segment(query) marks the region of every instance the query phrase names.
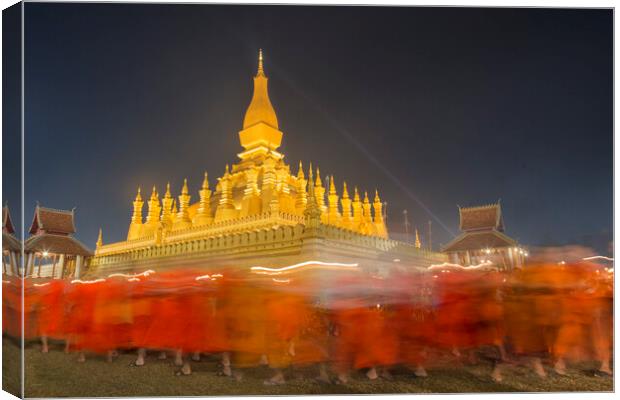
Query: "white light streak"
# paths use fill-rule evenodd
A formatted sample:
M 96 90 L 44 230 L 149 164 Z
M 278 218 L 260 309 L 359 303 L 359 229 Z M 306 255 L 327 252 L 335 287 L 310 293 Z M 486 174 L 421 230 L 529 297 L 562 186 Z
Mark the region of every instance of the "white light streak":
M 97 279 L 88 281 L 84 281 L 79 279 L 72 280 L 71 283 L 76 283 L 89 284 L 103 282 L 107 279 L 101 278 Z
M 331 267 L 357 268 L 359 264 L 357 263 L 342 263 L 332 262 L 312 261 L 308 261 L 280 268 L 271 268 L 259 266 L 250 267 L 252 271 L 262 271 L 269 272 L 277 274 L 287 271 L 293 270 L 307 266 L 311 265 L 315 265 Z
M 582 259 L 585 261 L 593 260 L 597 259 L 601 259 L 609 261 L 614 261 L 614 258 L 607 257 L 599 255 L 595 255 L 597 256 L 586 257 Z

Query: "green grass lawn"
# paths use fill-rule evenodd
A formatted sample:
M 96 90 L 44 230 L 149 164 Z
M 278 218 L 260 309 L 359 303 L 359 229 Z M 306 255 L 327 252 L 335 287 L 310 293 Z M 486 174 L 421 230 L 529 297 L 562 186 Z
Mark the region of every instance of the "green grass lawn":
M 64 354 L 60 345 L 52 346 L 50 353 L 42 355 L 37 344 L 28 344 L 25 351 L 26 368 L 25 397 L 167 396 L 248 395 L 325 394 L 426 393 L 497 392 L 582 391 L 613 391 L 613 381 L 611 377 L 594 376 L 594 364 L 583 364 L 569 368 L 568 375 L 563 377 L 553 373 L 547 364 L 548 379 L 542 380 L 527 368 L 519 366 L 510 366 L 505 373 L 503 383 L 495 383 L 489 377 L 493 363 L 483 356 L 476 366 L 462 366 L 453 360 L 430 369 L 428 378 L 417 378 L 404 369 L 395 369 L 393 381 L 381 380 L 369 381 L 360 373 L 354 374 L 348 385 L 319 384 L 310 379 L 317 372 L 314 368 L 287 372 L 288 384 L 281 386 L 264 386 L 262 382 L 271 375 L 269 369 L 264 366 L 249 370 L 241 383 L 228 378 L 217 376 L 217 358 L 207 357 L 192 364 L 194 372 L 191 376 L 175 376 L 176 367 L 172 363 L 172 359 L 157 360 L 155 354 L 149 354 L 146 365 L 142 367 L 131 366 L 136 356 L 130 353 L 122 354 L 110 364 L 103 357 L 91 356 L 82 364 L 76 362 L 76 354 Z M 6 369 L 6 361 L 19 358 L 19 349 L 13 341 L 3 339 L 5 367 L 3 374 L 5 385 L 18 385 L 18 377 Z

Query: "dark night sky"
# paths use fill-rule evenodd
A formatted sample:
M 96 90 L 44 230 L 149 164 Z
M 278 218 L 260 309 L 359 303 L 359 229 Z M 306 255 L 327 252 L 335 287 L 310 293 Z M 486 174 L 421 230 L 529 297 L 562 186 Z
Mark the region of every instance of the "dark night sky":
M 30 223 L 35 200 L 48 207 L 69 209 L 76 206 L 78 237 L 93 248 L 99 226 L 103 226 L 105 243 L 125 239 L 137 186 L 162 188 L 169 179 L 177 196 L 183 178 L 188 177 L 194 202 L 204 169 L 210 172 L 212 186 L 240 150 L 237 133 L 250 100 L 258 48 L 263 47 L 271 97 L 284 133 L 282 150 L 295 173 L 299 159 L 319 165 L 323 175 L 334 174 L 340 190 L 342 180 L 370 191 L 377 187 L 387 204 L 391 231 L 402 231 L 402 209 L 407 208 L 415 226 L 433 219 L 433 244 L 446 243 L 458 232 L 458 207 L 494 202 L 501 197 L 507 233 L 527 245 L 612 240 L 613 191 L 612 10 L 482 9 L 271 6 L 48 4 L 27 3 L 25 21 L 25 104 L 26 224 Z M 4 198 L 16 205 L 20 198 L 4 189 Z

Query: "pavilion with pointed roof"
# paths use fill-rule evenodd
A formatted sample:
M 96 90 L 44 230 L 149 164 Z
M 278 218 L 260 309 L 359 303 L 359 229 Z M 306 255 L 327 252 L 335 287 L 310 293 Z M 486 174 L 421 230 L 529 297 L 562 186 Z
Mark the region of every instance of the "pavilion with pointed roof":
M 441 249 L 447 254 L 451 262 L 466 266 L 479 264 L 486 261 L 494 262 L 501 269 L 510 269 L 522 267 L 526 252 L 518 245 L 517 241 L 504 234 L 504 223 L 502 213 L 501 202 L 491 204 L 471 207 L 459 207 L 460 227 L 462 233 Z
M 41 207 L 38 203 L 35 209 L 33 219 L 29 232 L 31 236 L 26 240 L 24 245 L 26 276 L 37 278 L 56 278 L 79 277 L 86 258 L 92 256 L 94 253 L 72 235 L 76 232 L 74 220 L 74 211 L 61 210 Z
M 420 267 L 444 258 L 443 254 L 427 252 L 414 246 L 391 240 L 385 222 L 383 206 L 378 190 L 364 191 L 354 187 L 351 196 L 347 184 L 343 179 L 340 194 L 334 175 L 329 176 L 328 183 L 324 187 L 318 166 L 304 168 L 300 160 L 296 175 L 279 150 L 284 136 L 268 92 L 268 79 L 265 72 L 263 54 L 260 50 L 257 71 L 253 79 L 254 90 L 238 135 L 242 151 L 237 154 L 237 162 L 226 165 L 222 176 L 218 177 L 214 187 L 210 186 L 207 172 L 198 190 L 198 200 L 192 204 L 192 191 L 186 178 L 177 199 L 173 197 L 169 183 L 162 199 L 154 186 L 148 199 L 143 199 L 143 191 L 139 187 L 134 200 L 126 241 L 112 243 L 98 242 L 91 265 L 94 273 L 135 269 L 141 266 L 169 265 L 192 262 L 205 264 L 235 260 L 239 265 L 262 262 L 283 265 L 308 258 L 300 254 L 307 253 L 321 258 L 351 259 L 353 255 L 367 259 L 368 264 L 380 257 L 388 259 L 411 260 L 412 264 Z M 305 228 L 311 225 L 310 216 L 318 219 L 320 225 L 310 230 Z M 410 257 L 406 255 L 390 256 L 392 251 L 411 252 Z M 308 237 L 310 233 L 326 236 L 321 239 Z M 145 220 L 143 215 L 145 201 L 149 207 Z M 310 186 L 313 190 L 315 205 L 310 200 Z M 340 239 L 330 242 L 327 236 Z M 345 241 L 338 245 L 334 244 L 339 240 Z M 332 249 L 338 254 L 329 255 Z
M 3 252 L 2 263 L 2 273 L 10 276 L 14 275 L 18 275 L 22 251 L 21 241 L 15 237 L 15 229 L 11 219 L 10 213 L 8 205 L 4 205 L 2 212 L 2 248 Z

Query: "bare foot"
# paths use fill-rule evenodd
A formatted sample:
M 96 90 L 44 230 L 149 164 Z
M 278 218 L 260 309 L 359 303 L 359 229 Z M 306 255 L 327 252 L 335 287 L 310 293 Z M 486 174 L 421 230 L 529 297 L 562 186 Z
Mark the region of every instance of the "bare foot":
M 502 382 L 503 379 L 502 376 L 499 364 L 496 364 L 491 374 L 491 378 L 496 382 Z
M 77 359 L 77 362 L 82 363 L 86 361 L 85 356 L 86 355 L 82 352 L 80 352 Z
M 427 372 L 423 366 L 422 365 L 418 365 L 414 371 L 414 375 L 417 377 L 426 377 L 428 376 Z
M 560 359 L 557 360 L 554 366 L 554 371 L 558 374 L 564 376 L 566 375 L 566 366 L 564 360 L 560 358 Z
M 165 360 L 167 357 L 167 353 L 164 351 L 163 351 L 158 355 L 158 359 L 161 360 Z
M 370 380 L 374 380 L 378 378 L 378 374 L 377 373 L 376 368 L 373 367 L 367 371 L 366 375 Z
M 199 362 L 200 360 L 200 352 L 194 352 L 191 357 L 192 361 L 194 361 Z
M 189 375 L 192 373 L 190 364 L 187 362 L 185 363 L 184 363 L 180 371 L 183 375 Z
M 612 375 L 613 374 L 611 369 L 610 366 L 609 360 L 603 360 L 605 361 L 601 361 L 601 365 L 599 369 L 597 370 L 600 372 L 608 375 Z
M 176 366 L 181 366 L 183 365 L 182 352 L 178 351 L 176 352 L 175 353 L 174 365 Z
M 542 364 L 541 360 L 538 358 L 537 358 L 533 360 L 533 367 L 534 371 L 539 377 L 544 378 L 546 377 L 546 373 Z

